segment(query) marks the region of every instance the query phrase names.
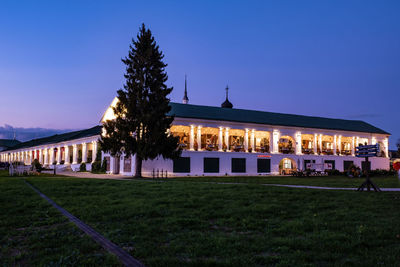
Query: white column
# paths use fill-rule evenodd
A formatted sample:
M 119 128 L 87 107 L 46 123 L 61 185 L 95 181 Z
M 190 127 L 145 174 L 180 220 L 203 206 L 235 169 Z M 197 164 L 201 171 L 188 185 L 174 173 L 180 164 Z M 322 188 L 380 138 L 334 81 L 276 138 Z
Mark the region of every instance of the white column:
M 273 136 L 272 134 L 273 140 L 273 149 L 272 153 L 279 153 L 279 139 L 280 135 L 279 131 L 275 129 L 274 131 L 273 129 Z
M 249 134 L 248 136 L 249 129 L 245 128 L 244 144 L 245 153 L 246 152 L 248 152 L 249 144 L 248 145 Z
M 46 147 L 44 150 L 44 163 L 45 165 L 49 164 L 48 161 L 48 150 Z
M 314 134 L 313 149 L 315 156 L 317 153 L 317 141 L 318 139 L 317 134 Z
M 57 147 L 57 165 L 59 165 L 61 161 L 61 146 Z
M 251 149 L 252 147 L 252 152 L 255 152 L 255 129 L 252 129 L 251 132 L 250 143 Z
M 389 156 L 389 149 L 388 138 L 385 138 L 383 141 L 384 147 L 385 157 L 388 158 Z
M 64 154 L 65 160 L 64 158 L 65 163 L 63 164 L 70 164 L 69 148 L 69 146 L 67 145 L 65 146 L 64 147 Z
M 223 151 L 223 127 L 219 127 L 219 131 L 218 142 L 218 149 L 219 151 Z
M 82 162 L 85 163 L 87 162 L 87 145 L 86 143 L 82 143 Z
M 195 134 L 194 129 L 194 125 L 190 125 L 190 143 L 189 148 L 192 152 L 194 149 L 194 138 Z
M 73 144 L 73 160 L 72 164 L 77 164 L 78 156 L 78 152 L 77 145 L 75 144 Z
M 320 134 L 319 137 L 319 145 L 320 151 L 322 154 L 322 134 Z
M 50 160 L 49 165 L 53 165 L 54 160 L 55 162 L 54 151 L 54 147 L 52 147 L 49 149 L 50 155 Z
M 296 148 L 296 152 L 294 152 L 298 155 L 301 155 L 302 153 L 302 147 L 301 136 L 301 132 L 299 131 L 297 132 L 296 132 L 295 136 Z
M 336 155 L 337 153 L 337 137 L 338 136 L 334 135 L 333 146 L 333 154 Z
M 43 151 L 41 148 L 39 151 L 39 161 L 42 165 L 43 163 L 43 159 L 42 161 L 43 155 Z
M 371 140 L 371 145 L 375 145 L 377 142 L 376 137 L 372 137 Z
M 226 128 L 225 129 L 225 141 L 226 151 L 230 151 L 229 140 L 229 132 L 230 128 L 228 127 Z
M 341 148 L 342 144 L 341 146 L 342 141 L 340 140 L 342 140 L 342 136 L 340 135 L 339 134 L 337 146 L 337 150 L 339 153 L 340 155 L 341 153 Z
M 352 147 L 351 148 L 352 152 L 352 156 L 355 156 L 355 138 L 353 135 L 352 140 Z
M 199 125 L 197 128 L 197 137 L 198 151 L 201 151 L 202 150 L 201 145 L 201 130 L 202 126 Z
M 97 141 L 92 141 L 92 163 L 95 162 L 98 148 Z

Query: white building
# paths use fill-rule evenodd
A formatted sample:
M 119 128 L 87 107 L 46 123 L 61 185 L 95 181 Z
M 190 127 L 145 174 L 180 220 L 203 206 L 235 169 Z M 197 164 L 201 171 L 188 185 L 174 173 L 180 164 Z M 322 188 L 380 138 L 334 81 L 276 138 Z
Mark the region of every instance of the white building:
M 354 164 L 361 167 L 363 159 L 355 157 L 355 147 L 361 144 L 380 144 L 382 156 L 371 158 L 371 169 L 389 169 L 388 146 L 388 138 L 390 134 L 365 122 L 359 121 L 304 116 L 238 109 L 233 109 L 227 97 L 221 108 L 187 104 L 171 103 L 171 111 L 169 115 L 176 115 L 170 133 L 180 137 L 180 145 L 183 150 L 181 158 L 174 160 L 157 159 L 143 162 L 143 176 L 162 175 L 174 176 L 199 175 L 256 175 L 289 173 L 296 169 L 305 169 L 308 163 L 314 163 L 342 171 L 347 170 L 350 165 Z M 44 165 L 69 166 L 74 170 L 78 169 L 81 162 L 86 162 L 89 171 L 97 151 L 97 141 L 100 137 L 101 125 L 90 129 L 28 141 L 0 153 L 0 161 L 13 162 L 17 161 L 29 164 L 36 158 Z M 123 157 L 115 158 L 106 153 L 101 153 L 107 162 L 107 172 L 125 175 L 133 175 L 135 170 L 135 159 Z M 119 101 L 115 98 L 103 116 L 102 121 L 114 119 L 112 108 Z
M 176 160 L 166 160 L 162 158 L 143 162 L 143 175 L 151 176 L 167 172 L 168 176 L 205 175 L 252 175 L 289 173 L 294 170 L 299 169 L 304 170 L 309 162 L 321 165 L 326 169 L 330 168 L 345 172 L 351 164 L 361 167 L 364 159 L 355 157 L 355 147 L 361 144 L 379 144 L 382 152 L 380 157 L 371 158 L 371 169 L 389 169 L 388 146 L 388 138 L 390 134 L 365 122 L 360 121 L 304 116 L 238 109 L 233 109 L 227 97 L 221 107 L 213 107 L 187 104 L 188 100 L 185 93 L 184 104 L 171 103 L 171 111 L 169 115 L 175 115 L 175 119 L 170 130 L 172 134 L 180 137 L 180 145 L 183 150 L 181 158 Z M 108 154 L 103 154 L 109 164 L 108 172 L 129 175 L 134 175 L 135 158 L 114 158 Z M 102 121 L 114 119 L 112 107 L 119 101 L 115 98 L 103 116 Z

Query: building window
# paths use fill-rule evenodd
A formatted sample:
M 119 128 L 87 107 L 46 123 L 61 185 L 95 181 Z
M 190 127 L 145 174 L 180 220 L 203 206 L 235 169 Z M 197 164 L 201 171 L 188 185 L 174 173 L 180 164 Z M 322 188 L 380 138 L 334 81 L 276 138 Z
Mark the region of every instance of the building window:
M 219 158 L 206 158 L 205 156 L 204 161 L 204 173 L 219 173 Z
M 173 172 L 176 173 L 190 173 L 190 157 L 180 157 L 178 158 L 173 160 Z
M 246 159 L 244 158 L 232 158 L 232 162 L 231 171 L 233 173 L 245 173 L 246 171 Z
M 344 170 L 344 171 L 348 171 L 350 168 L 350 167 L 354 165 L 354 162 L 352 161 L 345 161 L 343 162 Z
M 329 169 L 334 170 L 335 168 L 335 161 L 333 160 L 325 160 L 324 163 L 325 163 L 324 166 L 325 164 L 324 168 L 326 169 Z
M 271 160 L 269 159 L 262 159 L 258 158 L 257 161 L 257 172 L 260 173 L 269 173 L 270 171 L 271 164 Z

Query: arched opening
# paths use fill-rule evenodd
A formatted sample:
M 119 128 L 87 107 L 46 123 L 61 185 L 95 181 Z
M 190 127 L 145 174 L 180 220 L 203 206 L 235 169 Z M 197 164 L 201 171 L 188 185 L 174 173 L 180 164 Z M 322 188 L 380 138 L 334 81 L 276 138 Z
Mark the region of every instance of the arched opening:
M 279 166 L 279 173 L 282 175 L 288 175 L 297 170 L 296 162 L 292 159 L 288 158 L 284 158 L 280 161 Z
M 340 154 L 345 155 L 351 155 L 352 151 L 352 138 L 350 137 L 342 137 L 341 139 L 340 150 Z M 338 153 L 339 155 L 339 150 Z
M 254 147 L 255 152 L 262 152 L 260 153 L 270 152 L 270 148 L 269 146 L 270 140 L 270 136 L 269 132 L 263 131 L 255 131 L 255 140 L 254 144 L 255 148 Z M 250 141 L 249 143 L 251 143 Z
M 229 142 L 230 150 L 232 151 L 239 152 L 243 152 L 245 151 L 244 146 L 244 140 L 245 132 L 244 130 L 236 129 L 230 129 L 229 132 Z
M 289 136 L 282 136 L 279 140 L 278 146 L 279 148 L 279 152 L 285 154 L 294 154 L 294 145 L 295 143 L 293 138 Z
M 302 134 L 301 139 L 302 137 L 302 153 L 305 154 L 313 154 L 314 152 L 314 145 L 313 147 L 314 141 L 314 135 L 308 134 Z
M 201 129 L 201 148 L 210 151 L 217 151 L 218 149 L 218 140 L 219 128 L 205 127 Z
M 385 148 L 385 144 L 384 146 L 383 142 L 378 142 L 379 147 L 379 151 L 377 155 L 379 157 L 386 157 Z
M 322 138 L 322 149 L 321 154 L 326 155 L 333 155 L 333 144 L 334 140 L 333 136 L 323 135 Z
M 183 149 L 189 149 L 190 139 L 190 128 L 189 126 L 177 125 L 173 125 L 172 127 L 171 125 L 170 131 L 174 137 L 179 137 L 179 146 Z

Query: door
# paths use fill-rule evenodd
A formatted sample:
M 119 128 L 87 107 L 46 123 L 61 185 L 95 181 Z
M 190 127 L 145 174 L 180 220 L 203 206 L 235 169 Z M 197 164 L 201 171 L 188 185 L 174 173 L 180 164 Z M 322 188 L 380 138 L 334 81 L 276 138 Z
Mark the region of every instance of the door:
M 114 174 L 119 174 L 120 172 L 120 157 L 115 157 L 114 160 Z

